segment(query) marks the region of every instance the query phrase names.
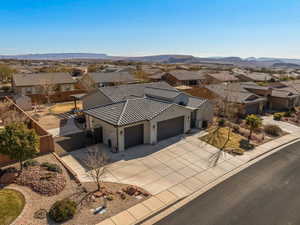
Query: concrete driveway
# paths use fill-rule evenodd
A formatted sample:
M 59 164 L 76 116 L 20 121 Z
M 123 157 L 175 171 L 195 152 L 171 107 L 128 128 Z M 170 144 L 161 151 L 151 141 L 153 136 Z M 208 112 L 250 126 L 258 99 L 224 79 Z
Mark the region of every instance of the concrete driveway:
M 273 120 L 273 116 L 265 116 L 261 118 L 263 119 L 263 125 L 267 125 L 270 124 L 279 126 L 282 130 L 289 133 L 293 133 L 297 132 L 300 133 L 300 127 L 297 126 L 289 123 L 288 122 L 280 121 Z
M 144 188 L 152 194 L 156 194 L 171 188 L 178 196 L 184 196 L 192 192 L 197 190 L 211 181 L 242 164 L 242 161 L 226 153 L 220 151 L 212 146 L 200 141 L 197 135 L 186 137 L 176 137 L 161 142 L 154 146 L 150 145 L 143 145 L 132 148 L 122 153 L 114 154 L 110 153 L 110 157 L 114 162 L 107 166 L 103 180 L 113 182 L 137 185 Z M 83 149 L 77 150 L 61 158 L 78 174 L 78 178 L 83 182 L 92 181 L 83 162 L 86 156 L 87 148 Z M 98 148 L 108 151 L 103 145 L 98 146 Z M 94 146 L 88 148 L 94 148 Z

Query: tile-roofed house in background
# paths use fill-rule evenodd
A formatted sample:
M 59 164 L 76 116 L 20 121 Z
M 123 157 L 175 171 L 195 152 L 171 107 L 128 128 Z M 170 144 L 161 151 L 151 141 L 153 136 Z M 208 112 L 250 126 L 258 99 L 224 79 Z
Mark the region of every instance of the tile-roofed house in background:
M 271 75 L 267 73 L 255 72 L 250 72 L 246 73 L 240 74 L 235 75 L 242 81 L 251 81 L 260 82 L 271 81 L 275 79 L 271 76 Z
M 240 80 L 235 76 L 233 72 L 229 71 L 217 71 L 219 72 L 215 72 L 207 73 L 206 77 L 209 84 L 213 84 L 227 82 L 236 82 Z
M 276 83 L 272 83 L 270 86 L 272 90 L 272 92 L 268 97 L 268 107 L 269 109 L 278 110 L 289 110 L 296 106 L 300 106 L 300 81 L 294 80 L 296 81 L 289 81 Z
M 193 127 L 202 128 L 207 127 L 208 123 L 212 120 L 213 114 L 212 103 L 204 99 L 194 97 L 179 91 L 164 82 L 158 82 L 154 83 L 148 83 L 134 84 L 106 87 L 102 87 L 91 92 L 83 98 L 83 106 L 87 119 L 87 127 L 90 129 L 100 128 L 101 130 L 104 144 L 116 148 L 120 151 L 135 145 L 144 144 L 154 144 L 161 140 L 187 132 Z
M 70 95 L 79 93 L 83 93 L 83 91 L 76 88 L 76 82 L 69 73 L 34 73 L 30 74 L 14 74 L 12 78 L 12 86 L 13 90 L 16 95 L 25 95 L 31 97 L 32 101 L 35 102 L 41 103 L 46 101 L 46 98 L 50 98 L 54 101 L 64 101 L 71 100 Z
M 208 91 L 212 93 L 212 96 L 215 96 L 215 100 L 216 104 L 218 104 L 223 101 L 225 100 L 228 102 L 233 104 L 232 108 L 233 107 L 237 107 L 241 115 L 253 114 L 257 114 L 262 113 L 265 106 L 267 100 L 266 97 L 263 97 L 253 93 L 246 89 L 242 84 L 243 83 L 233 83 L 225 84 L 227 83 L 222 83 L 220 84 L 216 84 L 206 85 L 204 88 Z
M 83 76 L 80 82 L 86 89 L 91 90 L 95 88 L 107 86 L 111 86 L 123 84 L 133 83 L 138 82 L 138 81 L 131 72 L 126 71 L 123 71 L 119 72 L 100 72 L 88 73 Z
M 182 86 L 180 85 L 194 86 L 198 87 L 199 86 L 203 83 L 204 83 L 206 79 L 206 75 L 207 71 L 205 70 L 196 71 L 180 70 L 174 70 L 167 72 L 162 76 L 162 80 L 166 81 L 168 83 L 173 86 Z

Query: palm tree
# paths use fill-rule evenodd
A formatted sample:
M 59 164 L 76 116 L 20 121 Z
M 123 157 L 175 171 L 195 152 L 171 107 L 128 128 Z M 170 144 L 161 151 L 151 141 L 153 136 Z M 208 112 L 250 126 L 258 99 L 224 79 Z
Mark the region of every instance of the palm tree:
M 262 124 L 262 119 L 256 115 L 255 114 L 251 114 L 246 117 L 246 123 L 250 130 L 249 136 L 248 137 L 248 141 L 252 140 L 251 139 L 252 134 L 253 130 L 259 128 Z

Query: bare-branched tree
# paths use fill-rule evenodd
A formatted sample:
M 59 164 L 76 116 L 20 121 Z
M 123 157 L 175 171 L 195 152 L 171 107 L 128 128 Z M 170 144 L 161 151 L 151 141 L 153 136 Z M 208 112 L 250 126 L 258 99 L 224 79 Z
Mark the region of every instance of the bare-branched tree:
M 97 185 L 97 191 L 100 191 L 101 189 L 102 182 L 102 178 L 105 172 L 105 166 L 106 166 L 108 162 L 108 158 L 106 155 L 106 154 L 96 147 L 93 148 L 87 152 L 87 156 L 85 160 L 85 163 L 89 170 L 88 173 L 89 175 Z

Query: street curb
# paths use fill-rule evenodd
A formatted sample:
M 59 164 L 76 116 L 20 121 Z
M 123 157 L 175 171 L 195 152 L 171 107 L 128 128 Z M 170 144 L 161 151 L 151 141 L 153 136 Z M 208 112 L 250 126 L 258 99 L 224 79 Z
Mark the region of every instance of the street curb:
M 300 137 L 297 137 L 285 143 L 279 145 L 274 148 L 269 149 L 268 151 L 264 152 L 263 153 L 256 156 L 250 159 L 248 162 L 250 162 L 270 152 L 274 150 L 283 146 L 288 145 L 293 142 L 297 140 L 300 140 Z
M 224 181 L 261 160 L 281 150 L 282 148 L 287 146 L 300 140 L 300 136 L 295 138 L 283 144 L 281 144 L 275 147 L 252 158 L 246 162 L 232 170 L 212 181 L 200 189 L 183 198 L 182 199 L 175 202 L 157 212 L 156 212 L 148 217 L 143 219 L 143 221 L 140 221 L 133 224 L 138 225 L 152 225 L 156 223 L 167 216 L 171 214 L 177 210 L 203 194 Z

